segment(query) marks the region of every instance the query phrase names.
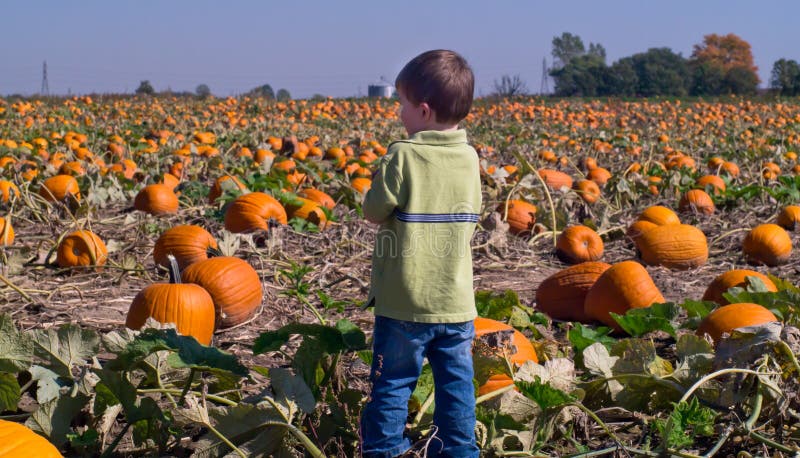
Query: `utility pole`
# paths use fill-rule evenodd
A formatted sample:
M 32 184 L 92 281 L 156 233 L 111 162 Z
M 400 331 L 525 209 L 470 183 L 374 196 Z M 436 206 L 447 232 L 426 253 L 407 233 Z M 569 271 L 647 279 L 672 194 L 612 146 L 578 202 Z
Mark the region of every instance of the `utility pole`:
M 542 65 L 542 73 L 540 91 L 540 96 L 550 92 L 549 85 L 549 80 L 548 82 L 549 75 L 546 62 L 546 57 L 544 57 Z
M 41 87 L 40 94 L 43 95 L 49 95 L 49 87 L 47 71 L 47 64 L 45 60 L 43 63 L 43 70 Z

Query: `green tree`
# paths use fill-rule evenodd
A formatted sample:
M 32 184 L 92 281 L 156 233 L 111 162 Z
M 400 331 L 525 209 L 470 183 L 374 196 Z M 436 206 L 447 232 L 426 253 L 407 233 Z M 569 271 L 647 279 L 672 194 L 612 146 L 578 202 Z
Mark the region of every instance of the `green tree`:
M 568 32 L 564 32 L 560 37 L 554 37 L 552 41 L 552 49 L 551 53 L 554 60 L 554 68 L 562 68 L 568 65 L 573 58 L 584 55 L 586 52 L 584 44 L 581 38 Z
M 713 95 L 721 93 L 746 94 L 755 93 L 759 80 L 751 49 L 751 44 L 734 34 L 720 35 L 714 34 L 704 36 L 703 43 L 695 45 L 689 63 L 692 72 L 692 76 L 701 79 L 692 83 L 692 92 L 698 95 L 708 94 Z M 712 81 L 711 78 L 720 78 L 719 81 Z M 707 90 L 713 92 L 698 92 L 701 90 Z
M 733 67 L 727 72 L 723 81 L 725 90 L 729 93 L 734 94 L 752 95 L 756 93 L 759 80 L 758 76 L 748 68 L 744 67 Z
M 276 99 L 279 101 L 286 101 L 291 100 L 291 95 L 289 91 L 285 89 L 281 88 L 283 89 L 279 89 L 276 95 Z
M 631 57 L 627 57 L 617 61 L 609 68 L 601 91 L 599 95 L 611 95 L 631 97 L 637 95 L 638 83 L 638 77 Z
M 691 66 L 691 71 L 692 75 L 691 80 L 690 94 L 695 96 L 700 95 L 710 95 L 714 96 L 723 94 L 725 90 L 725 73 L 723 68 L 717 65 L 706 63 Z
M 141 80 L 139 87 L 134 91 L 138 95 L 152 95 L 156 92 L 149 80 Z
M 778 91 L 781 95 L 790 96 L 800 95 L 800 64 L 794 60 L 789 60 L 782 58 L 775 62 L 772 69 L 770 81 L 770 87 Z
M 210 96 L 211 95 L 211 91 L 208 85 L 204 84 L 201 84 L 196 87 L 195 91 L 196 95 L 202 98 L 205 98 Z
M 256 97 L 263 97 L 269 99 L 275 99 L 275 94 L 273 89 L 270 84 L 265 84 L 255 88 L 251 90 L 248 94 Z
M 526 85 L 519 75 L 510 76 L 508 75 L 503 75 L 499 81 L 495 80 L 494 83 L 494 94 L 501 97 L 511 97 L 526 94 L 528 90 Z
M 688 94 L 689 80 L 689 71 L 687 60 L 679 54 L 674 53 L 670 48 L 652 48 L 645 52 L 631 56 L 631 62 L 637 77 L 637 95 L 646 97 L 655 96 L 684 96 Z
M 558 96 L 568 96 L 591 97 L 605 93 L 605 82 L 607 78 L 608 69 L 603 60 L 597 56 L 589 55 L 584 55 L 573 57 L 568 64 L 563 67 L 551 71 L 550 75 L 553 77 L 555 84 L 555 94 Z

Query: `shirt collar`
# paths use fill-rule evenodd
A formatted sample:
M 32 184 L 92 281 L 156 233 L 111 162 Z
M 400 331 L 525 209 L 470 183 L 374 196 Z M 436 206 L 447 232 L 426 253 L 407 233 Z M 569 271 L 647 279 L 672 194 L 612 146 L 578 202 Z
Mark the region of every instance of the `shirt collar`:
M 409 138 L 409 142 L 434 145 L 439 145 L 460 144 L 467 143 L 466 129 L 458 129 L 451 131 L 442 131 L 430 130 L 417 132 Z

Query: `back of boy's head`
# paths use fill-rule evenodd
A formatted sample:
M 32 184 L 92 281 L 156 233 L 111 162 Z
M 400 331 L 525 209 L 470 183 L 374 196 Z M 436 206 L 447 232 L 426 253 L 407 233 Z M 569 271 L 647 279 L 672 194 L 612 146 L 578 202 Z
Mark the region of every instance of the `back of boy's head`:
M 437 122 L 457 124 L 468 115 L 472 104 L 474 89 L 474 76 L 470 67 L 464 58 L 455 52 L 448 50 L 431 50 L 419 55 L 406 64 L 396 78 L 395 85 L 400 92 L 413 104 L 427 103 L 435 113 Z

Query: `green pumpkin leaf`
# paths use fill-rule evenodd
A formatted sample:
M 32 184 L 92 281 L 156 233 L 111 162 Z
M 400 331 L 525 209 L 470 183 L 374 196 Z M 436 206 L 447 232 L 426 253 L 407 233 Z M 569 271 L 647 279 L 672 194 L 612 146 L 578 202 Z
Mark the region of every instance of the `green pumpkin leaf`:
M 515 381 L 515 385 L 524 396 L 532 400 L 544 411 L 551 409 L 562 407 L 575 401 L 576 398 L 564 392 L 553 387 L 548 383 L 543 383 L 539 377 L 535 377 L 532 382 L 520 381 Z
M 630 335 L 634 337 L 639 337 L 648 333 L 659 330 L 667 333 L 674 337 L 676 336 L 676 331 L 674 323 L 680 314 L 680 308 L 672 303 L 656 303 L 649 307 L 629 309 L 623 316 L 614 313 L 610 313 L 611 317 Z
M 7 411 L 17 411 L 17 405 L 21 397 L 20 386 L 15 375 L 7 372 L 0 372 L 0 412 Z
M 25 423 L 25 426 L 49 439 L 55 446 L 60 447 L 67 442 L 67 434 L 74 432 L 71 427 L 72 422 L 81 412 L 89 401 L 88 397 L 79 393 L 75 396 L 61 396 L 57 398 L 40 405 L 32 414 Z
M 609 348 L 618 340 L 610 336 L 614 329 L 604 326 L 600 326 L 593 328 L 578 323 L 574 323 L 574 327 L 568 331 L 567 336 L 573 347 L 576 353 L 581 353 L 585 349 L 595 343 L 600 343 Z
M 521 304 L 517 293 L 511 290 L 507 290 L 501 294 L 497 294 L 491 291 L 479 291 L 475 293 L 475 298 L 476 308 L 479 316 L 496 320 L 505 321 L 510 317 L 515 306 L 520 306 Z
M 45 360 L 48 368 L 62 377 L 72 379 L 72 367 L 84 364 L 98 353 L 100 346 L 100 337 L 94 330 L 85 329 L 73 324 L 67 324 L 58 329 L 36 330 L 31 333 L 35 344 L 34 351 L 37 356 Z

